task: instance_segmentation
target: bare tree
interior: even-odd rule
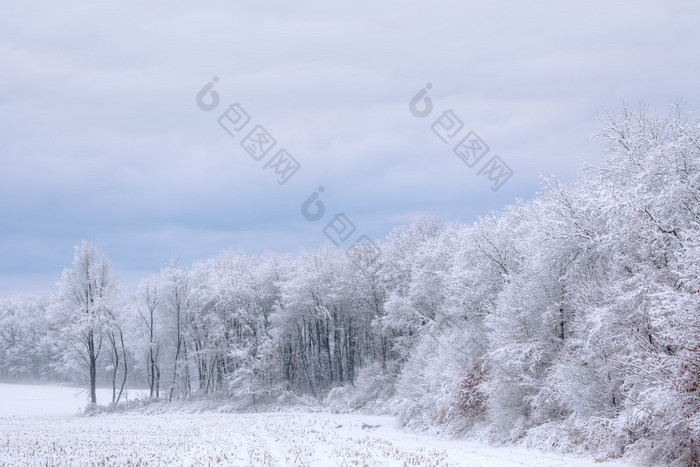
[[[145,326],[148,339],[147,364],[147,375],[149,387],[149,397],[159,398],[160,394],[160,368],[159,364],[160,348],[160,342],[157,337],[156,332],[156,312],[161,300],[159,288],[159,278],[155,276],[150,276],[143,281],[139,287],[139,291],[137,307],[139,314]]]

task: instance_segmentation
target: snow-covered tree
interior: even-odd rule
[[[51,306],[49,311],[52,328],[59,343],[63,350],[60,363],[65,370],[87,372],[91,404],[96,404],[96,391],[98,361],[111,315],[116,304],[117,280],[108,257],[100,256],[94,244],[84,240],[75,250],[72,268],[68,268],[63,271],[58,298]]]

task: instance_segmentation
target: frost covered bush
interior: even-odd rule
[[[325,399],[324,404],[332,410],[338,412],[350,410],[359,410],[366,413],[384,413],[385,405],[394,394],[394,378],[381,368],[380,364],[375,363],[359,370],[357,378],[354,386],[345,386],[334,388]]]
[[[457,398],[457,408],[469,419],[479,419],[483,418],[486,412],[486,398],[480,385],[484,382],[485,371],[482,368],[475,366],[463,376]]]
[[[481,396],[476,385],[469,394],[465,393],[464,379],[469,379],[476,366],[467,349],[465,334],[459,330],[448,330],[436,335],[429,334],[424,337],[406,364],[397,382],[396,395],[390,406],[397,414],[402,424],[413,428],[422,429],[438,425],[454,433],[463,431],[484,416],[479,404]]]

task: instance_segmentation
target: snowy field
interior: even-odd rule
[[[9,407],[13,402],[4,396],[0,424],[0,465],[308,465],[423,465],[500,466],[521,465],[544,466],[571,466],[598,465],[591,459],[543,454],[536,451],[514,448],[496,448],[472,441],[456,441],[406,433],[399,428],[392,417],[353,415],[293,413],[241,414],[105,415],[82,417],[70,415],[74,407],[65,401],[74,402],[65,388],[0,385],[0,395],[21,397],[13,415]],[[53,396],[62,400],[48,416],[39,416],[34,409],[28,410],[33,403],[47,404]],[[60,416],[58,408],[61,404],[69,414]],[[620,463],[606,463],[603,465],[627,465]]]
[[[87,406],[89,395],[85,389],[62,386],[41,385],[5,384],[0,383],[0,417],[38,417],[68,415],[76,415]],[[98,404],[106,405],[112,400],[112,389],[98,388],[96,392]],[[122,395],[122,400],[133,398],[146,393],[146,390],[136,391],[132,390]]]

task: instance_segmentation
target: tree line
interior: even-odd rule
[[[68,376],[89,382],[95,403],[94,386],[101,381],[111,384],[114,404],[129,384],[146,384],[151,398],[174,399],[217,395],[249,405],[290,400],[291,395],[311,397],[342,409],[362,409],[396,413],[405,425],[420,427],[442,425],[454,432],[476,432],[494,439],[569,451],[593,450],[603,456],[637,455],[653,461],[697,462],[700,412],[700,125],[677,106],[664,116],[641,107],[601,118],[601,130],[595,137],[608,153],[602,167],[584,166],[578,181],[569,185],[543,178],[544,192],[531,201],[520,202],[471,224],[446,224],[433,217],[417,218],[412,225],[394,229],[385,239],[347,252],[329,245],[291,255],[272,253],[257,256],[232,250],[185,267],[175,262],[143,280],[133,296],[122,294],[109,260],[87,241],[76,247],[73,266],[64,271],[56,297],[14,297],[0,303],[0,376],[4,379],[54,379]]]

